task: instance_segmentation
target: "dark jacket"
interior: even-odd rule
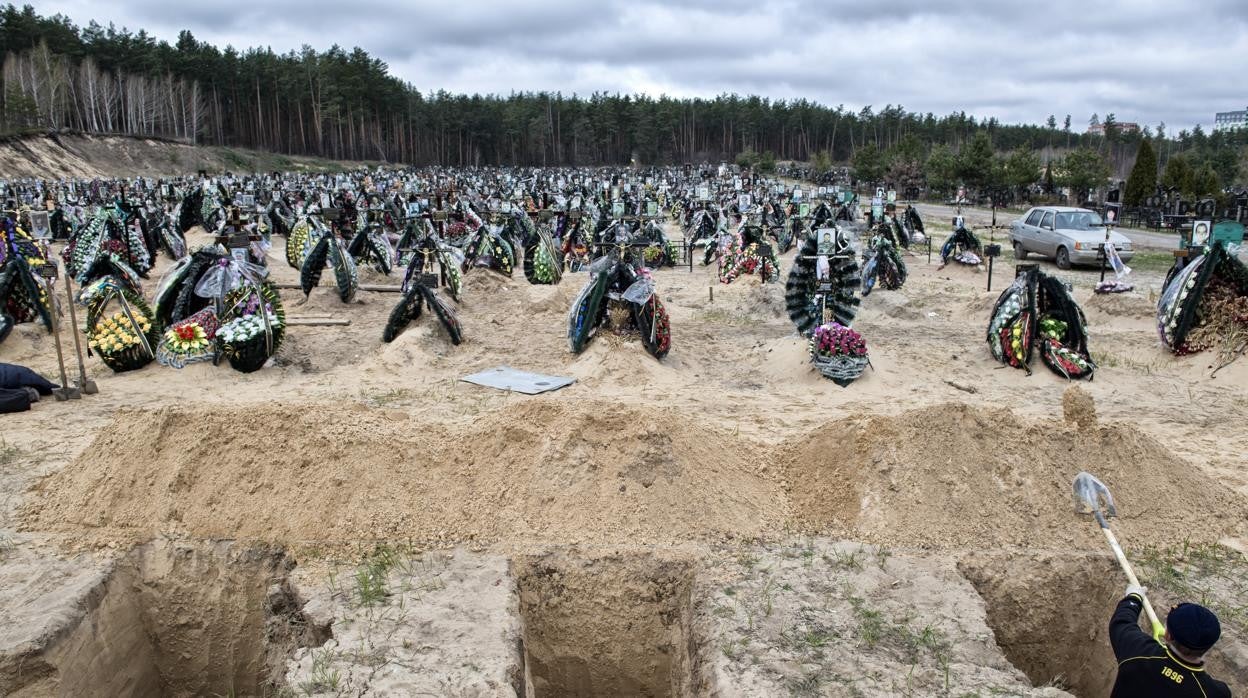
[[[1112,648],[1119,663],[1117,677],[1110,698],[1230,698],[1231,693],[1227,685],[1208,676],[1202,664],[1193,665],[1179,659],[1166,647],[1139,628],[1139,617],[1143,602],[1132,594],[1120,601],[1110,621],[1109,632]]]
[[[25,387],[35,388],[40,395],[46,396],[52,394],[53,389],[60,387],[44,378],[27,367],[12,364],[0,363],[0,389],[19,389]]]

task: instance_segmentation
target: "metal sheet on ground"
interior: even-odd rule
[[[501,366],[466,376],[459,380],[482,386],[531,395],[558,390],[574,383],[575,379],[571,377],[551,376],[522,371],[505,366]]]

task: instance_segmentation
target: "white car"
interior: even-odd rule
[[[1060,269],[1068,269],[1075,264],[1100,265],[1100,248],[1106,241],[1106,228],[1099,214],[1088,209],[1067,207],[1046,206],[1033,208],[1011,224],[1010,235],[1016,259],[1022,260],[1032,253],[1053,258]],[[1133,256],[1132,241],[1124,235],[1115,231],[1109,233],[1109,240],[1125,263]]]

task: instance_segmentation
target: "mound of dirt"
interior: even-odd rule
[[[550,398],[513,404],[466,425],[413,420],[403,413],[350,405],[269,404],[247,409],[167,408],[155,411],[122,410],[79,458],[38,485],[23,516],[29,530],[72,531],[100,539],[146,539],[161,534],[274,541],[420,540],[645,541],[756,536],[780,528],[789,513],[781,485],[765,472],[765,447],[706,427],[675,412],[588,401],[570,405]]]
[[[1190,464],[1132,426],[1118,425],[1075,431],[1059,420],[1027,424],[1005,410],[980,409],[960,404],[947,404],[889,416],[871,416],[832,421],[797,440],[781,455],[796,516],[806,527],[819,531],[840,530],[869,541],[911,546],[1018,545],[1043,548],[1088,541],[1096,528],[1073,513],[1072,480],[1081,469],[1094,472],[1112,489],[1123,520],[1118,525],[1127,542],[1174,541],[1191,534],[1208,541],[1245,527],[1245,503]]]
[[[1152,320],[1156,315],[1156,309],[1153,303],[1145,296],[1138,293],[1129,292],[1127,293],[1105,294],[1093,293],[1083,301],[1083,307],[1089,311],[1096,311],[1108,316],[1148,320]]]

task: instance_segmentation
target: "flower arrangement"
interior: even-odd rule
[[[1248,342],[1248,296],[1238,295],[1234,286],[1225,280],[1215,276],[1201,297],[1197,311],[1198,323],[1187,335],[1183,344],[1175,352],[1181,356],[1211,349],[1216,349],[1218,365],[1226,365],[1240,355]]]
[[[738,241],[734,241],[721,260],[720,275],[720,283],[729,283],[744,275],[757,274],[763,283],[778,281],[779,271],[774,255],[774,249],[764,255],[758,243],[751,243],[742,250],[738,246]]]
[[[647,348],[655,357],[661,359],[667,354],[671,346],[671,331],[669,315],[657,295],[652,295],[647,304],[652,317],[654,342],[652,348],[649,342],[643,341]]]
[[[145,334],[151,330],[151,322],[146,316],[140,313],[135,314],[133,325],[124,312],[116,312],[109,317],[97,321],[88,334],[88,345],[105,357],[114,357],[142,345],[141,334]],[[138,331],[133,327],[136,323],[138,327]]]
[[[207,348],[209,344],[209,338],[206,331],[197,323],[192,322],[176,326],[167,331],[165,335],[165,343],[174,351],[185,354],[196,353]]]
[[[238,316],[224,324],[217,330],[216,337],[221,341],[228,344],[245,342],[262,335],[265,330],[264,318],[258,313]],[[275,313],[267,312],[270,329],[281,327],[281,321]]]
[[[818,326],[811,335],[808,346],[812,361],[821,374],[843,387],[860,377],[869,362],[865,339],[858,332],[836,322]]]
[[[217,329],[215,337],[223,354],[229,361],[232,367],[244,373],[258,370],[276,353],[284,337],[285,314],[277,291],[269,282],[256,286],[247,284],[231,292],[227,299],[227,306],[232,317]],[[266,317],[270,331],[266,334]]]
[[[555,279],[555,272],[554,261],[548,251],[544,244],[540,244],[535,247],[535,253],[533,263],[533,270],[534,278],[539,282],[545,284],[553,283]]]
[[[1127,292],[1134,290],[1134,286],[1128,282],[1114,279],[1103,281],[1098,283],[1094,290],[1097,294],[1120,293]]]
[[[218,325],[216,315],[211,308],[206,308],[173,325],[165,332],[157,349],[157,359],[159,363],[177,368],[182,368],[191,363],[211,359],[215,355],[214,346],[215,333]]]
[[[811,356],[829,357],[842,356],[867,356],[867,350],[866,343],[861,334],[847,327],[835,322],[817,327],[809,342]]]
[[[79,295],[79,302],[87,306],[86,331],[89,348],[97,353],[102,361],[116,372],[135,370],[147,365],[154,359],[159,336],[155,328],[152,311],[142,296],[128,289],[122,281],[113,276],[104,276],[84,287]],[[116,300],[122,309],[107,315],[108,306]]]

